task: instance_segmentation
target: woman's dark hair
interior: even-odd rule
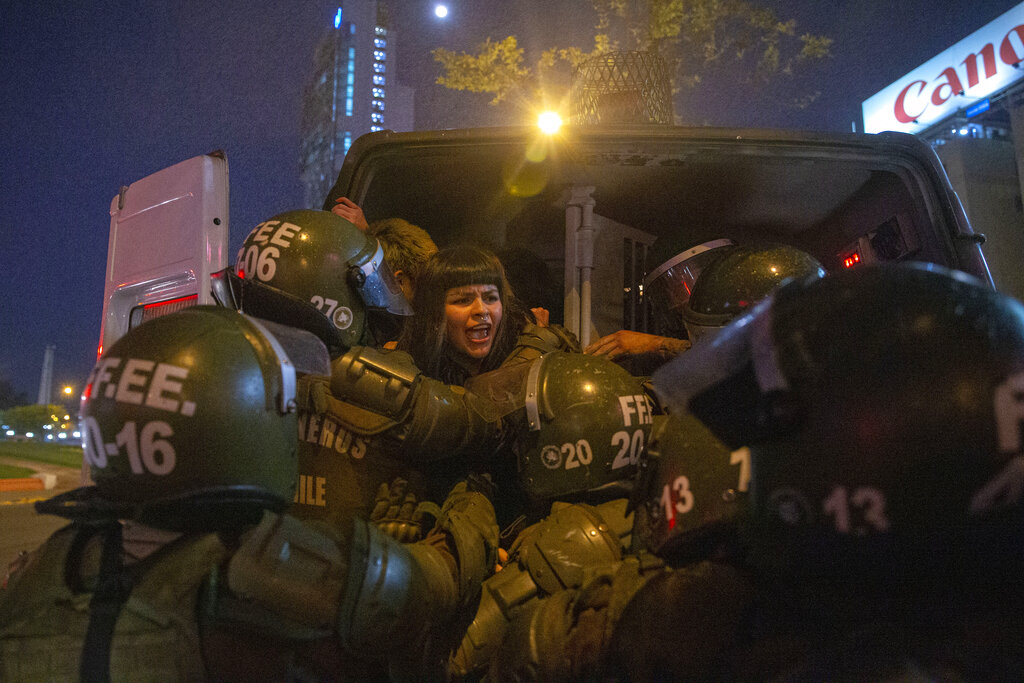
[[[502,319],[494,333],[494,340],[478,371],[483,372],[497,368],[512,350],[526,320],[522,309],[513,294],[500,261],[491,250],[472,245],[460,245],[440,250],[428,260],[416,283],[413,304],[414,315],[406,321],[396,348],[410,352],[420,370],[429,376],[451,384],[463,384],[473,373],[460,359],[446,337],[445,298],[449,289],[473,285],[493,285],[497,287],[503,310]]]

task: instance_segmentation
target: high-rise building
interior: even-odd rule
[[[396,66],[395,35],[389,25],[387,4],[378,0],[350,0],[337,8],[315,50],[313,75],[305,90],[301,128],[301,175],[307,208],[320,208],[341,167],[345,155],[354,140],[364,133],[382,130],[409,131],[413,126],[413,90],[395,82]]]

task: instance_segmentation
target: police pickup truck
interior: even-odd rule
[[[862,267],[875,262],[926,261],[962,270],[996,287],[983,251],[984,237],[974,233],[936,155],[922,140],[907,134],[824,134],[627,124],[571,127],[549,136],[532,127],[470,129],[398,133],[385,131],[364,135],[352,145],[323,207],[344,195],[360,205],[369,220],[398,216],[426,229],[440,246],[469,240],[499,250],[526,250],[548,266],[553,315],[585,343],[619,329],[651,330],[652,318],[642,287],[645,275],[668,257],[694,245],[725,238],[740,244],[769,242],[786,244],[810,252],[830,271]],[[197,303],[212,303],[210,274],[235,263],[229,248],[227,159],[216,153],[187,160],[123,188],[112,203],[101,344],[108,346],[131,327],[151,317]]]

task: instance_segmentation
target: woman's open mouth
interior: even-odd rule
[[[480,344],[487,343],[490,339],[492,326],[489,324],[480,324],[467,328],[466,333],[466,337],[471,343]]]

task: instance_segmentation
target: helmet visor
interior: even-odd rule
[[[314,334],[309,331],[267,320],[246,316],[250,321],[258,325],[261,332],[266,336],[275,340],[297,373],[330,376],[330,356],[324,343]]]
[[[378,244],[377,249],[373,256],[361,265],[356,266],[363,274],[363,283],[359,289],[360,296],[368,308],[384,309],[393,314],[407,316],[412,314],[412,310],[401,289],[394,277],[392,269],[385,260],[382,247]]]
[[[246,316],[249,322],[262,334],[274,353],[282,389],[278,396],[278,411],[283,415],[295,410],[296,402],[297,373],[314,374],[329,376],[330,370],[328,353],[325,345],[314,335],[308,332],[269,321]]]
[[[746,367],[751,366],[755,377],[758,391],[763,394],[789,388],[777,362],[772,336],[773,315],[772,310],[774,296],[770,295],[745,314],[737,318],[703,343],[695,344],[685,353],[658,369],[653,376],[653,385],[660,400],[673,412],[688,412],[692,410],[691,400],[720,385]]]
[[[644,292],[650,302],[657,333],[679,336],[682,326],[682,310],[690,297],[693,286],[704,267],[717,256],[715,250],[722,247],[735,246],[734,241],[727,239],[719,239],[700,244],[670,258],[648,274],[644,282]]]

